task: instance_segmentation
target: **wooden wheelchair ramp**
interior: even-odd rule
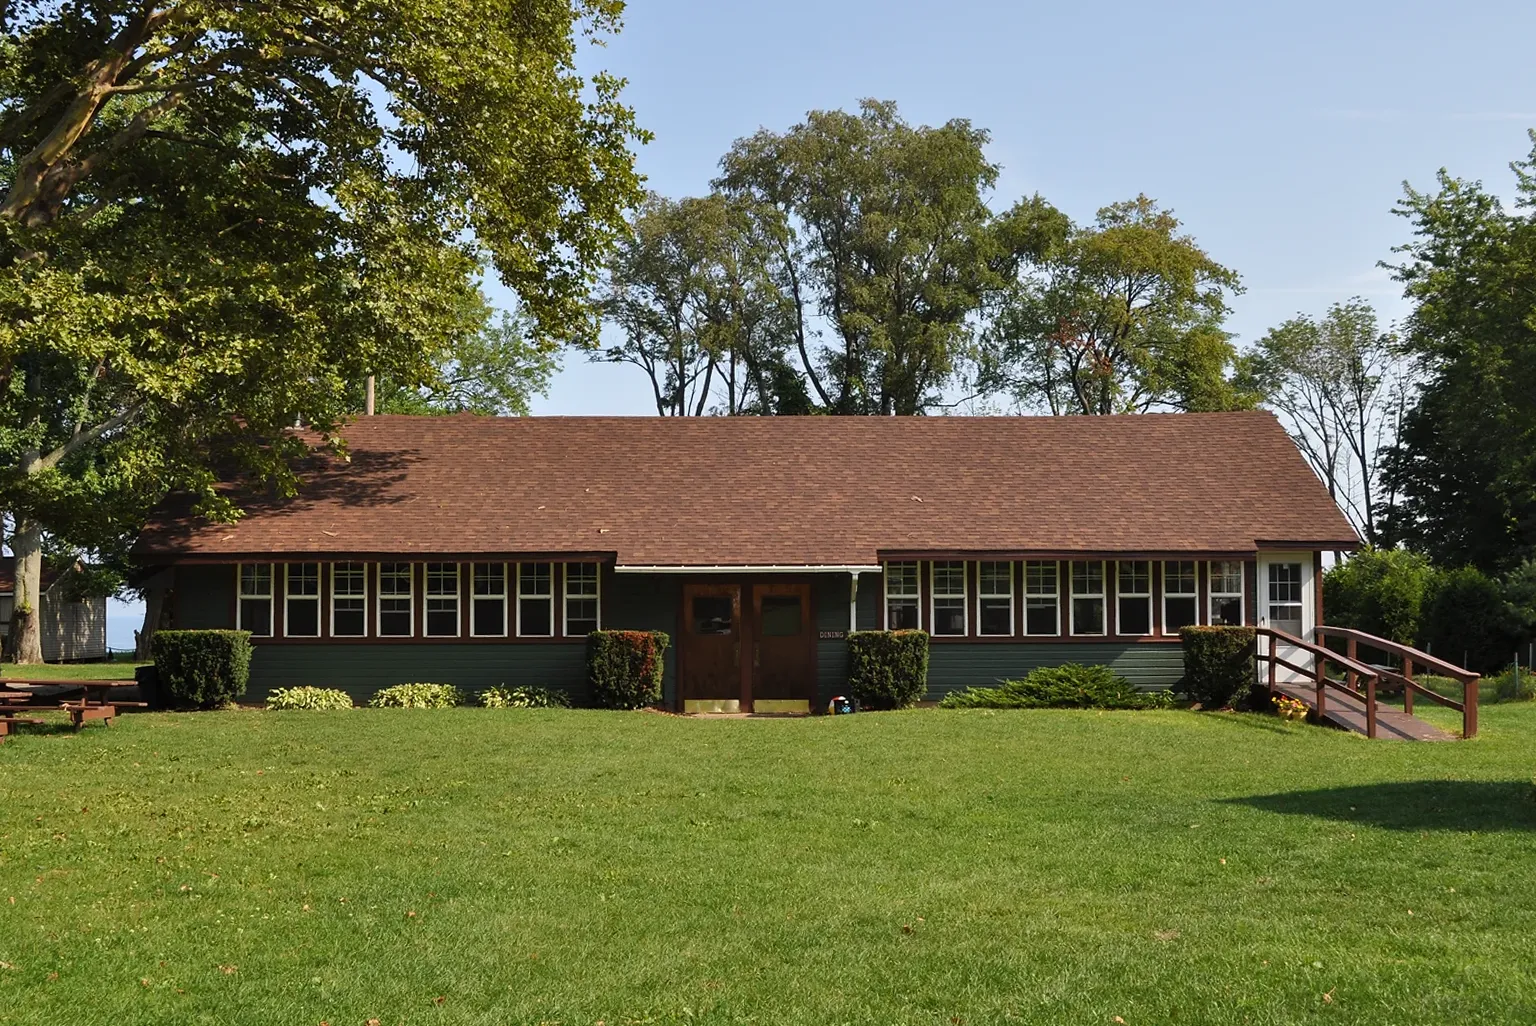
[[[1376,713],[1376,738],[1390,740],[1455,741],[1457,736],[1399,710],[1378,706]],[[1323,720],[1335,726],[1362,734],[1367,734],[1368,720],[1365,703],[1352,695],[1338,691],[1330,691],[1325,698]],[[1298,700],[1316,713],[1316,694],[1314,685],[1304,682],[1280,682],[1275,685],[1274,692]]]
[[[1255,655],[1261,678],[1272,695],[1289,697],[1300,702],[1322,721],[1376,739],[1442,741],[1455,740],[1457,736],[1412,715],[1415,697],[1446,706],[1462,714],[1462,738],[1473,738],[1477,732],[1478,675],[1410,647],[1352,629],[1318,625],[1313,643],[1269,627],[1258,627]],[[1419,684],[1415,677],[1422,672],[1450,678],[1462,685],[1461,701]],[[1380,705],[1377,696],[1382,690],[1402,693],[1403,709]],[[1364,662],[1364,653],[1368,651],[1386,662]],[[1343,643],[1343,652],[1325,646],[1329,639]],[[1329,671],[1342,672],[1342,676],[1331,676]]]

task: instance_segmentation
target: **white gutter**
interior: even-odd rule
[[[878,572],[882,569],[880,565],[716,565],[615,565],[615,573],[650,574],[706,573],[755,574],[849,573],[856,575],[862,572]]]

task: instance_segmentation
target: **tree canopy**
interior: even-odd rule
[[[1384,478],[1400,494],[1396,508],[1387,511],[1386,533],[1447,566],[1471,564],[1491,573],[1504,571],[1536,554],[1536,151],[1528,160],[1514,164],[1518,203],[1512,212],[1481,185],[1440,173],[1437,192],[1427,193],[1407,188],[1397,211],[1413,225],[1414,240],[1401,248],[1402,260],[1392,268],[1415,307],[1405,326],[1404,341],[1419,365],[1423,387],[1403,419],[1396,446],[1386,455]]]
[[[574,71],[580,39],[618,28],[619,0],[370,0],[318,5],[300,0],[165,0],[161,3],[36,0],[0,6],[0,453],[0,505],[15,515],[14,547],[22,566],[21,623],[31,614],[42,533],[83,545],[126,536],[151,503],[172,486],[199,491],[207,514],[237,515],[212,489],[215,467],[242,466],[292,488],[286,462],[300,444],[282,431],[300,421],[328,432],[352,410],[358,381],[373,373],[407,390],[427,381],[481,332],[476,283],[483,260],[514,290],[542,345],[595,339],[590,284],[639,189],[628,146],[644,136],[618,98],[619,80]]]

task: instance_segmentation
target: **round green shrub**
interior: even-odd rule
[[[1205,710],[1229,707],[1234,698],[1252,691],[1256,681],[1254,662],[1256,632],[1252,627],[1220,626],[1188,626],[1180,630],[1185,668],[1184,687],[1187,694]]]
[[[351,709],[354,705],[351,698],[345,691],[309,686],[276,689],[269,694],[266,700],[266,707],[270,710],[302,709],[313,710]]]
[[[407,683],[381,689],[369,701],[369,706],[375,708],[391,707],[396,708],[431,709],[451,708],[465,703],[465,695],[452,684],[428,683]]]
[[[480,706],[487,708],[569,708],[571,704],[569,698],[564,692],[547,688],[534,686],[521,686],[509,688],[503,685],[486,689],[479,694]]]
[[[670,641],[667,634],[657,631],[596,631],[588,635],[587,660],[588,680],[593,703],[600,708],[628,710],[654,705],[661,701],[664,652]]]
[[[249,632],[228,630],[161,630],[152,635],[152,652],[164,703],[180,707],[215,708],[232,703],[244,694],[248,685],[252,650]]]
[[[849,673],[848,686],[861,708],[881,710],[906,708],[920,701],[926,693],[929,658],[929,634],[919,630],[895,630],[891,631],[856,631],[848,634]]]

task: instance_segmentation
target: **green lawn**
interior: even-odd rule
[[[1444,744],[1374,743],[1335,731],[1231,714],[935,711],[794,720],[689,720],[653,714],[489,710],[140,714],[80,734],[26,734],[0,747],[0,1023],[398,1024],[857,1023],[985,1024],[1508,1023],[1536,1021],[1536,704],[1488,706],[1479,740]]]
[[[65,681],[74,680],[127,680],[133,678],[135,667],[140,664],[128,661],[112,662],[49,664],[19,666],[12,663],[0,664],[0,678],[40,679]]]

